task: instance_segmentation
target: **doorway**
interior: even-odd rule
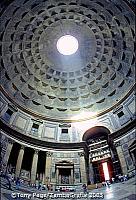
[[[65,185],[69,184],[73,184],[74,182],[74,164],[70,162],[65,161],[61,161],[63,162],[56,163],[56,180],[57,184],[61,185],[65,184]]]
[[[105,181],[104,182],[107,180],[111,180],[112,176],[113,178],[114,176],[113,166],[111,158],[110,158],[106,160],[104,160],[93,162],[94,179],[95,184],[96,183]]]
[[[71,170],[72,169],[66,168],[59,168],[59,175],[61,178],[61,184],[70,184]]]

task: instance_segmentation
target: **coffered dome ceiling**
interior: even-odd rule
[[[77,116],[77,119],[82,119],[81,113],[88,113],[85,118],[91,117],[97,114],[101,114],[110,110],[118,103],[124,99],[127,94],[131,90],[135,80],[134,73],[134,63],[135,61],[134,48],[135,25],[134,14],[124,1],[96,0],[62,0],[14,0],[4,10],[1,15],[1,68],[2,74],[1,83],[3,90],[15,104],[42,117],[46,117],[53,120],[70,120]],[[76,53],[72,55],[66,56],[59,53],[56,46],[58,39],[65,35],[73,35],[78,41],[79,47]]]

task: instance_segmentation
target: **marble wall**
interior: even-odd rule
[[[61,124],[58,122],[53,122],[41,119],[38,119],[28,114],[17,108],[8,101],[5,96],[2,95],[0,109],[1,113],[0,114],[1,119],[6,123],[19,131],[32,137],[35,137],[39,139],[48,141],[65,142],[78,142],[82,141],[82,139],[84,132],[92,127],[97,126],[103,126],[107,127],[110,131],[111,133],[116,131],[118,130],[130,122],[135,118],[135,101],[134,94],[133,94],[127,98],[123,103],[123,104],[118,107],[110,112],[103,115],[99,117],[91,119],[86,121],[69,123],[64,124],[64,127],[61,127]],[[66,134],[62,134],[62,129],[65,129],[64,128],[68,130]]]
[[[71,151],[73,150],[63,151],[57,150],[51,151],[47,151],[46,149],[45,153],[46,157],[45,166],[45,175],[43,175],[42,179],[44,183],[48,184],[50,183],[55,184],[57,183],[56,164],[61,163],[63,167],[63,162],[69,163],[73,168],[71,177],[71,181],[76,184],[82,183],[82,182],[86,183],[87,179],[86,178],[86,172],[84,155],[83,151],[79,150]],[[41,161],[38,158],[38,153],[39,151],[34,149],[33,160],[30,172],[23,169],[22,166],[23,158],[26,152],[25,151],[25,147],[26,149],[27,145],[22,145],[19,151],[18,158],[16,164],[16,166],[10,166],[9,167],[10,163],[8,163],[9,159],[13,146],[14,145],[16,145],[15,141],[10,139],[4,134],[2,132],[1,143],[1,166],[2,166],[1,170],[5,173],[8,168],[16,168],[15,172],[15,176],[19,176],[27,178],[25,174],[29,174],[28,179],[30,178],[31,179],[31,183],[34,183],[36,179],[37,173],[37,163]],[[28,148],[32,148],[34,147],[30,147]]]
[[[128,132],[128,134],[127,134],[123,137],[119,139],[114,141],[116,146],[117,151],[119,158],[122,170],[122,173],[125,174],[131,174],[135,169],[135,164],[130,155],[129,150],[130,145],[134,142],[135,138],[135,130],[131,130],[133,131]]]
[[[74,180],[75,184],[78,183],[80,183],[81,178],[80,175],[80,157],[78,152],[71,152],[73,151],[65,152],[60,151],[62,152],[57,151],[59,152],[55,151],[57,152],[53,152],[52,154],[51,169],[50,174],[51,172],[51,182],[56,182],[56,178],[55,173],[56,173],[55,171],[55,167],[56,163],[60,163],[64,161],[71,163],[74,165],[74,172],[73,177],[74,175]]]

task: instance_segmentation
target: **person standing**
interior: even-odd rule
[[[10,172],[6,177],[6,178],[8,182],[8,189],[11,190],[12,190],[11,187],[12,176]]]
[[[87,191],[87,187],[86,184],[83,184],[83,187],[82,185],[84,193],[88,192]]]
[[[18,191],[20,184],[20,182],[19,177],[17,177],[16,182],[16,188]]]

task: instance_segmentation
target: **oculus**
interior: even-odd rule
[[[65,35],[61,37],[60,37],[58,41],[57,42],[57,48],[59,52],[60,53],[64,55],[71,55],[75,53],[76,53],[76,52],[78,49],[78,40],[76,38],[71,35]]]

